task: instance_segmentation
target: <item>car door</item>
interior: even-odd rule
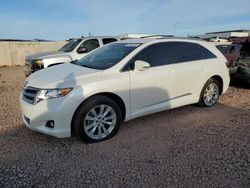
[[[131,65],[134,65],[135,61],[138,60],[144,61],[150,64],[150,67],[142,71],[134,70],[136,69],[130,71],[130,86],[131,108],[131,117],[133,118],[166,109],[171,107],[171,99],[175,98],[176,94],[177,76],[178,78],[177,70],[177,66],[174,62],[172,43],[166,42],[164,43],[157,43],[145,48],[134,57],[131,62]]]
[[[194,103],[192,102],[197,102],[196,100],[200,93],[203,86],[201,86],[206,78],[206,76],[210,70],[208,65],[214,61],[210,59],[216,56],[202,46],[198,44],[190,42],[175,42],[174,48],[176,60],[178,65],[179,74],[177,94],[179,97],[180,102],[187,104]]]

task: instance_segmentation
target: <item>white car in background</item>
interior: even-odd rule
[[[201,106],[211,107],[218,101],[219,95],[223,94],[228,88],[229,84],[229,72],[226,66],[227,61],[212,43],[199,40],[172,37],[164,39],[137,39],[121,41],[109,44],[95,50],[77,62],[60,65],[39,71],[27,78],[24,88],[20,96],[20,100],[23,120],[26,126],[36,131],[60,138],[70,137],[73,133],[87,142],[95,142],[104,140],[112,137],[117,131],[122,121],[126,121],[149,114],[190,104],[197,103]]]
[[[227,39],[219,36],[215,37],[214,37],[210,39],[210,42],[229,42]]]
[[[38,70],[60,64],[65,63],[69,63],[69,62],[77,60],[83,57],[93,50],[104,45],[109,43],[118,41],[121,40],[117,37],[107,36],[102,36],[98,37],[91,37],[72,39],[66,44],[63,47],[56,51],[44,52],[30,55],[25,58],[25,75],[28,76],[32,73]]]

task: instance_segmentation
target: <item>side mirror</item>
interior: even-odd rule
[[[86,47],[81,47],[77,49],[77,52],[81,54],[82,53],[87,53],[87,51],[88,51]]]
[[[138,71],[143,71],[148,68],[150,68],[150,64],[144,61],[140,60],[136,60],[134,64],[135,64],[134,67],[135,70]]]

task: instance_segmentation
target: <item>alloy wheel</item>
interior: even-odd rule
[[[105,138],[110,135],[116,124],[117,119],[116,114],[113,108],[110,106],[106,104],[100,104],[102,105],[98,105],[89,110],[84,119],[84,121],[83,125],[85,133],[91,138],[97,140]]]
[[[203,98],[204,102],[207,106],[211,106],[215,104],[217,101],[219,97],[219,88],[217,84],[216,83],[212,83],[208,85],[204,92]]]

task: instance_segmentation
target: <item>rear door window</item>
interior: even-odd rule
[[[104,45],[112,42],[116,42],[118,40],[114,38],[103,38],[102,41]]]

